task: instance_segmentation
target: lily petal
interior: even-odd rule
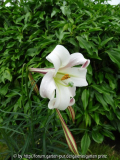
[[[82,68],[72,67],[74,68],[70,68],[60,69],[59,72],[66,74],[66,73],[69,74],[70,78],[63,80],[64,83],[69,84],[69,82],[73,82],[74,86],[78,86],[82,87],[83,86],[87,86],[88,84],[86,80],[86,76],[87,70],[86,68]]]
[[[50,100],[48,104],[48,108],[51,109],[57,108],[57,106],[55,106],[56,98],[54,98]]]
[[[73,98],[71,98],[69,103],[69,107],[70,106],[74,105],[75,101],[75,99]]]
[[[60,67],[61,63],[61,62],[58,56],[52,53],[51,54],[46,57],[46,58],[49,62],[53,63],[53,64],[55,68],[55,74],[56,74]]]
[[[59,69],[60,68],[66,66],[68,64],[70,57],[70,55],[68,51],[65,47],[61,45],[57,45],[55,48],[46,58],[49,62],[53,63],[53,64],[55,68],[55,75]]]
[[[91,60],[87,60],[81,67],[81,68],[85,68],[89,65],[90,61]]]
[[[69,95],[72,97],[74,97],[75,96],[76,88],[74,85],[73,87],[69,87],[69,90],[71,94]]]
[[[87,60],[88,59],[85,59],[83,55],[80,53],[74,53],[70,55],[70,59],[68,63],[64,68],[72,67],[76,65],[84,64]]]
[[[63,104],[60,103],[62,102],[60,102],[63,97],[61,97],[61,99],[57,97],[58,98],[54,98],[49,101],[48,106],[49,109],[53,109],[56,108],[61,110],[65,110],[69,104],[69,106],[71,106],[75,103],[75,99],[73,98],[70,99],[71,96],[72,98],[75,94],[76,87],[69,87],[69,88],[67,86],[66,90],[68,88],[69,89],[70,93],[69,91],[69,97],[68,95],[67,99],[64,100],[67,102],[64,102],[64,106]],[[68,98],[68,101],[66,101],[67,100]]]
[[[88,84],[86,80],[86,78],[83,78],[71,77],[71,81],[73,82],[75,86],[82,87],[89,85]]]
[[[34,72],[45,74],[50,71],[54,71],[56,69],[52,68],[29,68],[29,71]]]
[[[71,93],[69,89],[70,88],[66,86],[66,88],[64,84],[65,83],[59,82],[61,83],[57,83],[56,92],[56,98],[50,100],[49,104],[48,105],[49,108],[51,109],[56,108],[60,110],[65,110],[69,105],[70,101]]]
[[[51,71],[46,74],[45,75],[42,80],[40,87],[40,93],[41,97],[45,98],[49,98],[50,99],[54,97],[55,92],[54,92],[56,88],[56,86],[53,78],[54,74],[55,73]]]

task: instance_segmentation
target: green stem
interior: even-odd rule
[[[22,85],[21,83],[22,87],[21,85],[22,91],[22,103],[24,109],[24,95],[23,84],[23,80],[24,68],[25,64],[23,64],[22,71]]]
[[[29,73],[28,68],[27,66],[26,71],[26,80],[25,78],[26,83],[26,87],[27,95],[29,106],[31,116],[30,117],[30,122],[31,126],[30,124],[31,136],[32,141],[33,149],[35,145],[34,141],[35,143],[34,138],[34,129],[33,118],[33,114],[31,102],[29,95],[28,84],[28,71]]]

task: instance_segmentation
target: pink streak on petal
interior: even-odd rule
[[[70,101],[71,104],[73,102],[73,98],[71,98]]]
[[[74,97],[73,99],[72,97],[70,100],[69,106],[70,106],[74,105],[75,101]]]
[[[29,68],[29,71],[34,72],[45,74],[49,71],[54,70],[54,68]]]
[[[86,68],[88,65],[89,61],[88,60],[80,67],[82,68]]]

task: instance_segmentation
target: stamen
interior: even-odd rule
[[[64,80],[70,78],[69,74],[65,74],[61,79],[62,80]]]

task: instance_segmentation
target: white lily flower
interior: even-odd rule
[[[73,98],[75,95],[76,87],[80,87],[87,86],[88,84],[86,80],[86,75],[87,71],[86,67],[89,65],[90,61],[90,60],[85,59],[81,53],[74,53],[70,55],[70,54],[67,49],[63,46],[61,45],[57,45],[55,48],[46,58],[49,62],[53,63],[54,67],[55,68],[48,68],[44,69],[40,68],[30,68],[29,70],[31,71],[45,74],[41,82],[40,89],[40,93],[41,97],[45,98],[49,98],[50,100],[48,104],[49,109],[53,109],[56,108],[60,110],[64,110],[69,106],[73,105],[75,102],[74,98]],[[79,65],[82,64],[82,66],[80,67],[74,67],[72,66]]]

